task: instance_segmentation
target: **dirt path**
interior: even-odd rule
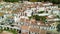
[[[6,31],[4,31],[1,33],[0,34],[13,34],[13,33]]]

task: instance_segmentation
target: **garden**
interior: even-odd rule
[[[1,27],[0,32],[1,33],[4,31],[6,31],[14,34],[18,34],[18,32],[14,29],[6,29],[6,28],[3,30]]]

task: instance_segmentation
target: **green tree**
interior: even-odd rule
[[[60,8],[60,4],[58,4],[58,8]]]
[[[41,1],[46,1],[44,2],[48,1],[51,2],[55,4],[60,4],[60,0],[38,0],[38,2]]]
[[[46,12],[44,11],[39,11],[38,13],[40,14]]]
[[[2,1],[9,2],[19,2],[19,0],[4,0]]]
[[[60,24],[58,24],[57,27],[57,31],[60,32]]]
[[[55,4],[59,4],[60,0],[48,0],[51,2]]]
[[[46,19],[46,16],[42,16],[34,15],[28,18],[31,18],[29,19],[33,18],[38,21],[41,21],[45,23]]]
[[[60,19],[60,16],[58,14],[57,17],[58,18]]]
[[[36,15],[33,15],[33,16],[38,22],[40,20],[40,16]]]
[[[46,0],[38,0],[38,2],[41,2]]]

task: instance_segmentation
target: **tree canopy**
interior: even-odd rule
[[[38,13],[40,14],[46,12],[44,11],[39,11]]]
[[[57,27],[57,31],[60,32],[60,24],[58,24]]]
[[[60,2],[60,0],[37,0],[39,2],[44,1],[46,2],[47,1],[57,4],[59,4]],[[32,0],[32,1],[36,1],[36,0]]]
[[[2,1],[9,2],[18,2],[20,0],[4,0]]]
[[[28,0],[32,2],[41,2],[41,1],[48,1],[56,4],[59,4],[60,3],[60,0]],[[20,0],[4,0],[5,2],[17,2],[20,1]],[[21,1],[23,1],[21,0]]]
[[[31,19],[32,18],[38,21],[41,21],[45,23],[46,21],[46,16],[41,16],[37,15],[33,15],[29,17]]]

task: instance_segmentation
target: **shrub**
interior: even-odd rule
[[[44,13],[44,11],[39,11],[41,12],[37,12],[40,13]]]

